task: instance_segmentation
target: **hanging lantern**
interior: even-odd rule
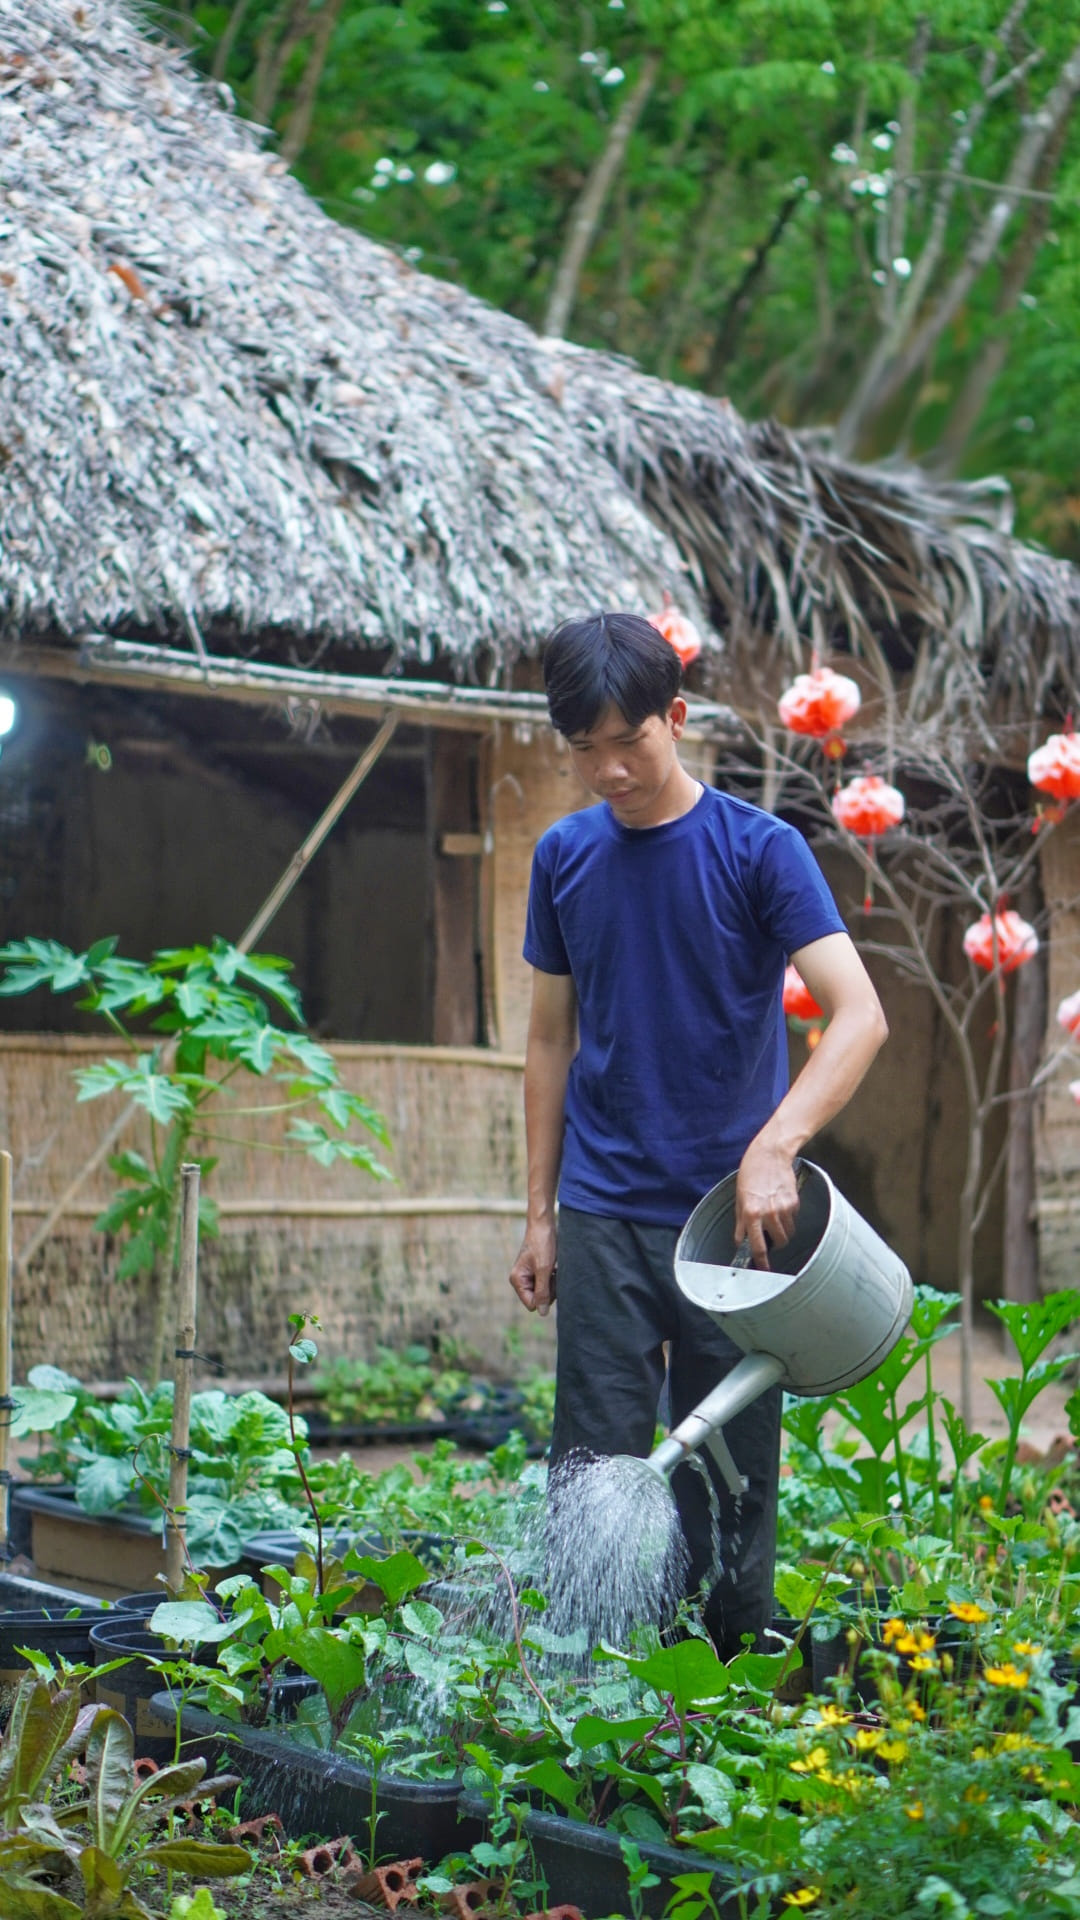
[[[1028,779],[1038,790],[1049,795],[1056,801],[1066,803],[1080,797],[1080,735],[1070,729],[1063,733],[1051,735],[1044,744],[1030,755],[1027,764]]]
[[[1059,1025],[1074,1038],[1080,1039],[1080,989],[1077,992],[1063,1000],[1058,1006],[1056,1018]]]
[[[801,1020],[820,1021],[824,1019],[823,1011],[810,992],[794,964],[789,963],[785,971],[783,987],[783,1010],[788,1017]]]
[[[807,1048],[812,1051],[821,1039],[822,1027],[825,1017],[823,1011],[810,992],[795,966],[789,962],[785,970],[783,986],[783,1010],[788,1019],[805,1031]]]
[[[905,801],[902,793],[877,775],[859,775],[849,781],[834,794],[831,803],[833,813],[840,825],[860,838],[875,839],[902,821],[905,813]]]
[[[1068,1091],[1076,1103],[1080,1106],[1080,1080],[1076,1080],[1068,1083]]]
[[[655,627],[675,650],[684,669],[700,656],[702,649],[702,640],[694,624],[674,606],[668,603],[666,594],[663,612],[649,616],[649,623]]]
[[[1003,973],[1011,973],[1035,956],[1039,948],[1039,940],[1034,928],[1010,908],[996,913],[992,922],[989,914],[985,913],[966,930],[963,939],[963,951],[978,967],[991,972],[997,963]],[[997,951],[994,953],[995,935]]]
[[[808,736],[821,741],[825,752],[832,758],[841,758],[846,748],[840,730],[861,706],[861,694],[856,682],[825,667],[815,666],[809,674],[800,674],[781,696],[778,705],[779,718],[788,731]]]

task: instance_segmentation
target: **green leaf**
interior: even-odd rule
[[[396,1605],[430,1578],[429,1572],[411,1552],[403,1550],[381,1559],[368,1555],[358,1555],[351,1549],[343,1561],[347,1570],[363,1574],[377,1586],[391,1605]]]
[[[172,1871],[186,1874],[213,1877],[232,1877],[249,1872],[254,1864],[252,1854],[240,1846],[184,1839],[153,1843],[141,1849],[138,1857],[141,1863],[160,1866]]]
[[[73,1392],[15,1386],[12,1390],[15,1409],[8,1429],[13,1438],[21,1438],[30,1433],[49,1431],[67,1419],[77,1405],[77,1397]]]
[[[520,1771],[519,1778],[571,1813],[578,1813],[583,1784],[580,1779],[575,1780],[551,1757],[547,1757]]]
[[[342,1638],[330,1628],[308,1627],[288,1635],[289,1657],[304,1671],[317,1681],[326,1698],[331,1714],[336,1713],[346,1700],[365,1684],[366,1662],[363,1648]]]
[[[156,1607],[149,1621],[150,1631],[182,1644],[219,1643],[236,1635],[251,1615],[245,1614],[223,1618],[208,1601],[164,1601]]]
[[[100,1456],[79,1468],[75,1482],[76,1498],[79,1506],[87,1513],[100,1514],[112,1511],[123,1503],[137,1483],[132,1463],[129,1457],[119,1458]]]
[[[98,1708],[94,1719],[86,1747],[88,1822],[95,1845],[111,1854],[118,1827],[122,1824],[125,1804],[135,1788],[134,1763],[134,1741],[132,1729],[122,1715],[110,1709]]]
[[[629,1672],[634,1673],[663,1697],[672,1699],[677,1712],[682,1715],[699,1705],[723,1698],[731,1685],[727,1668],[709,1643],[693,1638],[656,1650],[642,1659],[617,1655]]]
[[[657,1715],[638,1716],[621,1719],[613,1719],[595,1714],[586,1714],[575,1722],[571,1737],[574,1745],[585,1751],[610,1744],[630,1745],[646,1737],[657,1725]]]

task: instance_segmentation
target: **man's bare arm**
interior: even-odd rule
[[[524,1090],[527,1154],[527,1226],[524,1240],[510,1275],[510,1283],[525,1308],[546,1317],[555,1294],[556,1235],[555,1206],[564,1135],[566,1086],[570,1065],[577,1049],[577,1001],[572,976],[548,974],[534,968],[531,1009],[526,1052]]]
[[[829,1021],[821,1039],[768,1123],[751,1143],[740,1165],[737,1184],[735,1232],[737,1244],[748,1236],[754,1266],[768,1267],[766,1233],[775,1245],[784,1246],[794,1231],[798,1199],[793,1163],[803,1146],[849,1102],[889,1032],[877,994],[849,936],[838,932],[811,943],[792,956],[802,978]]]

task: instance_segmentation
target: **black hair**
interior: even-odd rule
[[[612,705],[631,726],[639,726],[648,716],[666,714],[682,683],[682,665],[673,647],[647,619],[627,612],[603,612],[563,623],[549,636],[542,660],[551,725],[566,737],[590,731]]]

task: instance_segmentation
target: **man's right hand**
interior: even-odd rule
[[[509,1277],[511,1286],[526,1309],[546,1317],[556,1297],[556,1231],[554,1225],[543,1224],[529,1227]]]

